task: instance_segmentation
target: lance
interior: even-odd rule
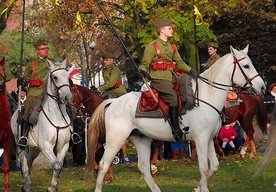
[[[112,29],[116,35],[122,45],[128,56],[131,60],[131,61],[137,70],[139,70],[138,66],[137,65],[131,55],[123,41],[119,35],[112,22],[98,0],[94,0],[96,1],[98,5]],[[165,119],[166,120],[167,120],[172,130],[175,134],[182,144],[184,147],[184,143],[180,139],[178,135],[173,127],[173,126],[168,116],[165,112],[161,105],[160,104],[158,100],[154,94],[148,83],[144,77],[143,76],[142,80],[147,87],[151,94],[154,100],[157,104],[161,111]]]
[[[25,0],[23,0],[23,4],[22,19],[21,39],[21,43],[20,60],[20,78],[22,78],[22,72],[23,74],[22,69],[23,62],[24,40],[24,29],[25,13]],[[22,85],[19,85],[18,90],[18,116],[17,133],[17,140],[19,139],[19,135],[21,131],[21,128],[19,127],[20,123],[19,121],[21,113],[21,102],[20,98],[22,87]],[[17,150],[16,154],[18,158],[18,147],[16,147],[16,152]]]

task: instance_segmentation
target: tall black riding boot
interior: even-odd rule
[[[22,118],[21,127],[21,131],[20,136],[21,136],[18,141],[18,146],[19,146],[21,150],[25,150],[28,140],[26,136],[24,136],[28,134],[24,132],[28,132],[29,126],[29,122],[23,119]]]
[[[174,130],[173,130],[172,134],[173,132],[174,137],[177,141],[181,140],[183,136],[183,134],[182,130],[181,130],[179,125],[179,121],[178,106],[170,106],[169,109],[169,114],[171,122],[172,125]]]

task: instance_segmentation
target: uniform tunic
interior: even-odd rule
[[[28,121],[29,115],[28,111],[30,110],[30,106],[36,98],[42,94],[43,90],[43,85],[42,85],[38,87],[29,87],[28,95],[26,100],[24,102],[25,111],[24,115],[24,119]],[[41,58],[37,58],[35,59],[36,73],[36,77],[44,81],[45,83],[46,76],[48,72],[49,68],[46,58],[42,59]],[[26,68],[24,72],[24,79],[25,79],[29,82],[30,79],[35,77],[32,69],[32,62],[29,62],[26,66]]]
[[[139,69],[143,70],[149,73],[152,79],[151,84],[159,93],[160,97],[167,103],[171,106],[177,106],[178,104],[178,100],[176,92],[173,89],[173,84],[174,80],[173,69],[169,68],[165,70],[153,70],[151,63],[154,62],[158,61],[158,55],[154,46],[154,43],[157,42],[160,52],[163,61],[171,62],[174,61],[177,63],[176,66],[177,69],[187,72],[189,72],[191,69],[182,59],[178,51],[174,51],[171,45],[168,41],[164,41],[160,38],[158,37],[157,39],[146,46],[143,57],[142,62],[139,67]]]
[[[113,96],[120,96],[126,93],[127,93],[125,86],[123,84],[118,87],[119,88],[114,88],[114,85],[118,82],[122,82],[121,76],[121,72],[119,68],[114,64],[111,64],[105,68],[103,72],[103,76],[105,83],[105,84],[99,87],[99,91],[103,92],[106,91],[110,92]]]
[[[207,66],[208,68],[212,66],[211,65],[215,63],[215,61],[219,59],[221,57],[216,53],[210,57],[207,61]]]

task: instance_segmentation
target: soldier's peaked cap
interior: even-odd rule
[[[157,28],[168,26],[172,26],[172,21],[171,20],[166,18],[161,18],[163,19],[160,19],[154,22],[154,26]]]

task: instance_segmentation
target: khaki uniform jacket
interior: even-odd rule
[[[210,57],[207,61],[207,66],[208,68],[212,66],[211,65],[215,63],[215,61],[219,59],[220,57],[216,52],[214,55]]]
[[[166,42],[159,38],[157,38],[157,39],[146,46],[143,57],[142,62],[139,66],[139,69],[143,70],[149,73],[152,79],[159,79],[172,81],[173,80],[173,76],[172,69],[162,70],[158,70],[154,71],[151,66],[151,62],[154,62],[158,60],[158,56],[156,50],[153,43],[157,41],[160,51],[162,59],[162,60],[170,62],[174,61],[177,63],[176,68],[180,70],[187,72],[189,72],[191,68],[183,61],[178,51],[174,52],[169,42],[167,40]]]
[[[127,93],[125,86],[123,84],[121,85],[117,88],[113,88],[116,83],[122,81],[121,75],[121,71],[120,70],[115,64],[111,64],[105,68],[103,72],[103,76],[105,83],[105,84],[99,87],[99,91],[103,92],[106,91],[111,91],[115,93],[116,94],[123,94]]]
[[[46,60],[47,58],[42,59],[38,58],[35,59],[36,69],[36,77],[43,80],[45,84],[45,81],[49,68],[48,64]],[[32,62],[29,62],[26,66],[26,68],[24,72],[24,76],[22,77],[28,81],[32,78],[34,78],[34,74],[32,68]],[[43,85],[39,86],[41,87],[29,87],[28,96],[31,96],[36,97],[40,95],[43,91]]]

